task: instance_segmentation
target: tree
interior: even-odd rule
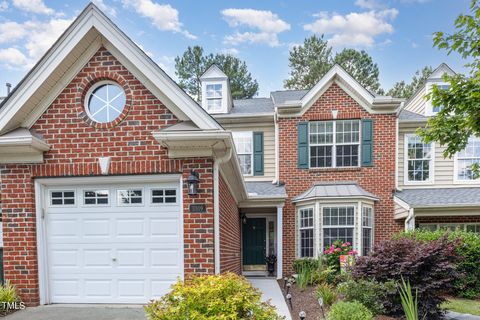
[[[450,85],[449,90],[443,90],[434,85],[432,91],[428,96],[434,106],[442,108],[437,115],[429,119],[425,128],[417,130],[419,134],[426,143],[436,141],[445,146],[444,157],[451,157],[466,147],[470,136],[480,136],[480,16],[480,7],[477,0],[472,0],[470,8],[472,14],[460,14],[455,21],[456,32],[452,34],[446,34],[437,31],[434,35],[434,45],[440,49],[445,49],[448,53],[457,52],[465,59],[472,61],[465,65],[469,71],[469,75],[456,74],[452,76],[444,75],[442,79]],[[472,166],[473,171],[478,173],[478,164]]]
[[[334,62],[341,66],[365,88],[373,92],[378,92],[380,88],[379,77],[379,71],[378,66],[367,52],[363,50],[361,52],[354,49],[345,49],[335,55]]]
[[[289,89],[310,89],[325,75],[332,66],[332,49],[328,46],[328,42],[324,39],[323,34],[320,38],[315,35],[305,39],[303,45],[295,46],[290,50],[289,62],[290,72],[290,78],[284,81],[285,87]]]
[[[203,74],[212,64],[216,64],[229,78],[232,96],[234,99],[249,98],[253,97],[258,92],[258,82],[254,79],[249,71],[245,62],[231,55],[219,54],[211,54],[205,55],[202,47],[198,46],[188,47],[181,57],[177,56],[175,59],[175,72],[179,80],[179,85],[198,101],[201,101],[201,83],[200,78]]]
[[[417,70],[412,78],[412,81],[408,84],[403,80],[396,83],[394,85],[387,93],[387,95],[398,98],[403,98],[407,99],[411,97],[425,82],[432,73],[433,71],[432,67],[426,66],[420,70]]]
[[[292,48],[290,52],[289,62],[290,72],[290,78],[285,81],[285,87],[289,89],[310,89],[331,69],[334,64],[339,64],[359,82],[362,86],[371,91],[376,92],[380,92],[379,74],[379,70],[377,65],[366,51],[358,51],[354,49],[345,49],[333,56],[332,49],[328,44],[323,35],[319,37],[315,35],[305,39],[303,44]]]

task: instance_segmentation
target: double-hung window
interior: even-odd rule
[[[433,152],[431,143],[424,143],[420,137],[413,135],[406,135],[406,169],[407,181],[412,182],[427,182],[431,181],[432,175],[432,167]]]
[[[335,241],[339,240],[353,244],[355,223],[355,206],[343,206],[341,207],[323,207],[323,248],[325,249],[331,246]]]
[[[299,253],[300,257],[314,257],[314,212],[313,208],[307,208],[305,209],[299,209]]]
[[[221,112],[222,110],[222,84],[207,84],[206,87],[206,95],[207,111],[210,112]]]
[[[456,161],[456,166],[457,170],[456,175],[456,180],[462,181],[475,180],[477,177],[472,169],[472,165],[476,163],[480,163],[480,139],[476,137],[470,137],[467,145],[465,149],[457,154]]]
[[[372,250],[373,230],[373,218],[372,207],[367,206],[363,206],[362,209],[362,255],[368,255],[368,253]]]
[[[244,131],[242,132],[234,132],[232,133],[237,153],[241,169],[243,175],[253,175],[253,132],[249,131]]]
[[[355,167],[359,165],[360,131],[360,120],[338,120],[336,121],[317,121],[309,123],[310,162],[310,168],[316,168],[341,167]]]

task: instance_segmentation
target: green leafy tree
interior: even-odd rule
[[[358,51],[354,49],[345,49],[333,56],[332,49],[328,44],[323,35],[319,37],[315,35],[305,39],[302,45],[296,46],[291,49],[289,58],[290,76],[284,83],[286,88],[291,89],[310,89],[331,69],[334,64],[339,64],[349,73],[362,85],[369,90],[375,92],[381,91],[379,80],[379,70],[377,65],[366,51]]]
[[[204,54],[204,49],[199,46],[188,47],[182,56],[175,57],[175,72],[179,80],[179,85],[198,101],[201,101],[201,85],[200,78],[203,74],[212,64],[216,64],[229,78],[232,96],[234,99],[249,98],[253,97],[258,91],[258,82],[254,79],[249,71],[245,62],[233,56],[224,54]]]
[[[285,87],[289,89],[310,89],[327,73],[332,66],[332,50],[329,46],[323,35],[319,37],[315,35],[305,39],[303,45],[295,46],[290,50],[289,62],[290,72],[290,78],[284,81]]]
[[[373,62],[372,58],[365,50],[359,51],[352,49],[344,49],[344,50],[335,55],[334,62],[341,66],[361,84],[365,88],[373,92],[378,92],[380,88],[379,77],[379,69],[377,64]]]
[[[393,97],[409,99],[425,82],[432,73],[433,71],[432,67],[426,66],[420,70],[417,70],[412,78],[412,81],[408,84],[403,80],[396,83],[394,85],[386,94]]]
[[[442,90],[434,85],[428,97],[434,106],[441,107],[441,111],[436,116],[429,119],[426,127],[418,132],[426,143],[436,141],[445,146],[444,157],[450,157],[465,148],[470,136],[480,136],[480,17],[480,8],[478,0],[471,0],[470,14],[460,14],[455,21],[456,32],[449,34],[438,32],[434,33],[434,44],[437,48],[446,50],[449,54],[455,52],[461,55],[463,59],[469,60],[465,67],[470,70],[468,75],[458,74],[452,76],[444,75],[444,80],[451,87],[447,90]],[[472,170],[478,174],[478,165],[473,165]]]

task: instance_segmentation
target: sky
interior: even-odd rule
[[[464,72],[464,61],[456,54],[450,55],[432,46],[432,34],[437,31],[454,32],[453,21],[461,13],[468,13],[470,0],[283,0],[279,1],[265,0],[207,0],[96,0],[92,1],[171,76],[175,79],[174,59],[185,51],[188,46],[198,45],[203,47],[206,53],[226,53],[234,55],[245,61],[252,75],[259,83],[259,97],[269,96],[270,91],[283,89],[284,80],[289,76],[288,56],[291,48],[302,43],[307,36],[324,34],[335,53],[345,48],[366,50],[380,68],[380,84],[387,90],[397,81],[410,80],[415,71],[427,65],[435,67],[444,61],[456,71]],[[6,82],[16,85],[41,57],[88,3],[88,1],[28,0],[0,0],[0,96],[6,95]]]

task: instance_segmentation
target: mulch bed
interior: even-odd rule
[[[293,308],[290,307],[288,301],[286,301],[288,306],[289,306],[292,317],[293,320],[299,319],[299,313],[303,310],[306,314],[306,320],[321,320],[325,319],[322,314],[322,311],[319,305],[317,300],[315,291],[315,287],[306,287],[303,291],[298,288],[294,283],[289,291],[292,295],[292,304]],[[283,288],[284,284],[284,280],[278,280],[279,285],[282,291],[284,298],[286,295],[286,290]],[[384,316],[377,316],[374,320],[394,320],[395,318]],[[329,310],[324,310],[326,315]]]

